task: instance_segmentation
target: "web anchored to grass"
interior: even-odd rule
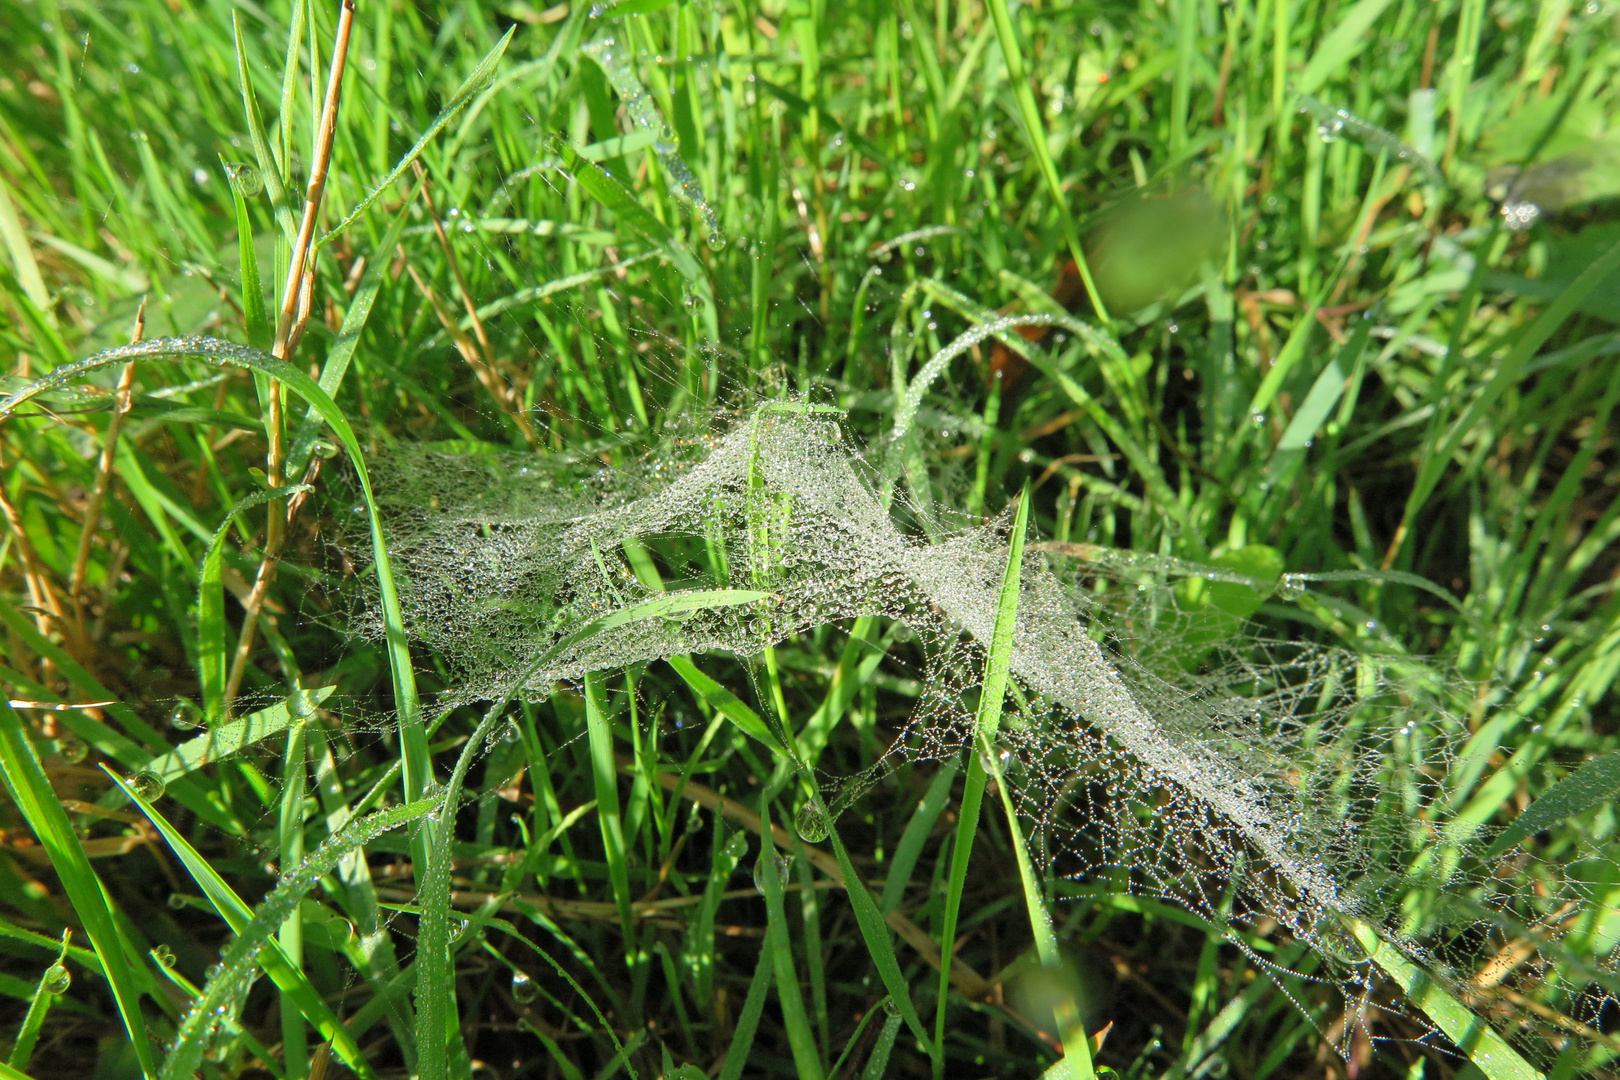
[[[761,405],[723,436],[672,437],[626,472],[606,472],[592,459],[505,457],[424,446],[397,449],[376,465],[408,630],[455,663],[458,699],[548,698],[558,683],[651,660],[719,649],[745,658],[836,619],[891,619],[919,635],[927,660],[926,687],[907,726],[875,768],[854,777],[822,777],[798,824],[807,841],[821,841],[837,817],[899,761],[980,755],[1014,792],[1039,862],[1063,896],[1110,889],[1165,898],[1222,927],[1285,987],[1315,980],[1339,984],[1353,1016],[1338,1032],[1342,1049],[1382,1009],[1402,1010],[1401,984],[1451,1040],[1516,1061],[1513,1051],[1457,1003],[1465,1001],[1538,1056],[1548,1035],[1596,1035],[1581,1020],[1598,1015],[1620,984],[1613,963],[1570,966],[1569,938],[1585,956],[1615,913],[1602,862],[1555,868],[1516,851],[1485,854],[1492,835],[1458,812],[1447,779],[1474,766],[1452,684],[1438,667],[1416,659],[1251,637],[1239,624],[1273,588],[1285,601],[1303,592],[1301,582],[1071,545],[1045,545],[1024,563],[1006,712],[993,747],[975,747],[973,716],[1007,551],[1007,522],[959,529],[909,508],[918,535],[905,533],[885,505],[883,472],[847,441],[834,411],[797,401]],[[811,724],[751,731],[785,757],[811,767],[827,735]],[[1314,953],[1289,971],[1270,961],[1251,931],[1271,920],[1286,927]],[[692,599],[655,615],[650,604]],[[582,639],[577,629],[593,622],[606,628]],[[606,627],[609,615],[647,612]]]

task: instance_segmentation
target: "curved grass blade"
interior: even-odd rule
[[[299,867],[286,874],[225,951],[218,974],[213,977],[183,1019],[170,1056],[164,1062],[160,1080],[186,1080],[198,1068],[210,1038],[237,999],[247,989],[251,973],[267,943],[312,888],[344,855],[387,831],[427,815],[443,804],[439,799],[423,799],[373,814],[353,823],[328,839]]]
[[[277,378],[312,405],[332,429],[350,455],[367,506],[376,576],[401,738],[402,769],[406,797],[413,802],[421,798],[432,775],[426,737],[422,724],[419,697],[381,520],[359,443],[347,418],[331,397],[302,370],[259,350],[213,337],[161,338],[112,349],[58,368],[0,401],[0,420],[9,415],[22,403],[101,368],[135,360],[198,357],[222,366],[231,365]]]
[[[58,957],[42,974],[12,1048],[9,1064],[13,1069],[26,1069],[37,1043],[39,1034],[51,1006],[64,990],[58,979],[58,973],[66,970],[64,965],[68,956],[71,932],[64,931]]]
[[[138,1002],[139,994],[152,982],[144,966],[126,953],[124,940],[119,933],[107,897],[64,810],[51,787],[35,749],[17,713],[5,702],[0,700],[0,770],[16,804],[49,857],[71,904],[82,922],[111,987],[114,1000],[145,1077],[155,1076],[153,1052]]]
[[[375,1074],[357,1043],[296,964],[288,958],[272,936],[257,957],[258,964],[305,1018],[327,1039],[345,1063],[362,1077],[374,1080]],[[105,770],[119,788],[124,791],[158,830],[218,914],[236,934],[242,934],[253,921],[254,912],[172,824],[149,803],[138,795],[122,777]]]

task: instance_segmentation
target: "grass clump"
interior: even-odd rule
[[[0,856],[0,992],[9,1076],[724,1076],[938,1076],[1609,1075],[1616,1046],[1614,807],[1616,277],[1614,11],[1600,4],[1168,0],[1166,4],[764,3],[185,5],[1,1],[0,330],[10,358],[1,421],[4,851]]]

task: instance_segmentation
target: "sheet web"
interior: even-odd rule
[[[1448,781],[1466,748],[1466,686],[1434,662],[1258,636],[1198,597],[1211,577],[1266,590],[1273,585],[1173,560],[1088,549],[1078,558],[1033,549],[1027,556],[1012,659],[1014,684],[996,751],[1048,872],[1064,892],[1111,891],[1149,895],[1185,907],[1228,933],[1287,990],[1315,981],[1342,989],[1350,1021],[1337,1028],[1341,1051],[1378,1009],[1404,1011],[1414,1022],[1369,1030],[1445,1041],[1379,977],[1350,926],[1369,925],[1539,1059],[1568,1038],[1587,1036],[1617,987],[1615,952],[1597,969],[1570,961],[1615,919],[1602,860],[1535,861],[1520,850],[1486,861],[1491,831],[1459,824]],[[961,528],[897,505],[884,475],[846,435],[836,411],[798,401],[766,402],[732,423],[681,427],[622,469],[608,470],[592,455],[507,456],[438,445],[398,445],[375,466],[409,630],[452,665],[452,702],[551,695],[559,683],[653,659],[717,650],[743,657],[832,621],[871,615],[906,623],[922,640],[929,667],[914,712],[882,758],[857,776],[822,777],[822,801],[836,817],[901,761],[942,760],[973,751],[972,713],[1007,550],[1006,520]],[[765,598],[639,618],[574,641],[580,627],[668,595],[751,589]],[[1312,959],[1287,971],[1243,942],[1269,919],[1309,948]],[[909,533],[896,524],[901,508],[924,526]],[[1583,935],[1580,950],[1561,948],[1569,934]]]

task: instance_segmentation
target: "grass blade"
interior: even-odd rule
[[[812,1029],[805,1011],[788,932],[783,897],[783,875],[777,870],[777,858],[769,818],[770,789],[761,796],[762,848],[755,882],[764,890],[768,914],[765,953],[771,956],[780,1005],[797,1073],[801,1080],[822,1080],[825,1074]],[[854,884],[852,893],[861,886]]]
[[[369,1080],[376,1076],[361,1049],[296,963],[289,958],[277,940],[271,938],[257,957],[257,962],[285,996],[333,1047],[345,1064]],[[254,912],[173,825],[122,778],[108,771],[109,777],[124,791],[156,828],[217,913],[236,935],[244,933],[253,921]]]
[[[1008,559],[998,600],[996,621],[986,660],[973,746],[969,753],[968,772],[949,865],[946,900],[941,936],[942,965],[934,1037],[935,1078],[942,1076],[946,1017],[950,985],[949,974],[965,881],[987,779],[983,756],[976,748],[993,745],[1009,681],[1013,639],[1025,541],[1029,518],[1029,494],[1026,486],[1014,520]]]
[[[1534,1068],[1483,1019],[1474,1013],[1427,973],[1382,939],[1373,928],[1357,920],[1345,918],[1346,925],[1374,963],[1393,979],[1412,1002],[1433,1020],[1453,1043],[1491,1080],[1543,1080],[1543,1074]]]
[[[614,753],[611,720],[602,697],[600,675],[591,672],[583,681],[588,738],[599,821],[607,859],[609,876],[624,936],[627,955],[636,955],[636,942],[617,782],[617,766]]]
[[[490,81],[516,30],[514,24],[460,85],[439,113],[395,166],[363,199],[330,230],[319,238],[315,246],[317,250],[334,239],[356,221],[418,158],[428,145],[473,99]]]
[[[1512,823],[1483,854],[1482,858],[1489,861],[1500,857],[1518,843],[1566,818],[1574,816],[1609,802],[1620,792],[1620,752],[1613,752],[1590,761],[1557,783],[1517,816]]]
[[[154,1057],[137,999],[150,980],[146,967],[126,952],[125,943],[118,930],[107,897],[66,814],[53,791],[33,745],[17,713],[5,702],[0,700],[0,770],[16,804],[50,858],[68,898],[79,917],[106,974],[117,1007],[144,1075],[155,1076]]]

